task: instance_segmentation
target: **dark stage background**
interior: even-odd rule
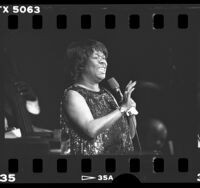
[[[130,79],[138,81],[136,89],[132,96],[136,102],[139,113],[138,117],[138,126],[139,136],[142,136],[147,128],[143,120],[146,118],[156,118],[162,121],[168,130],[168,139],[173,139],[175,146],[175,151],[180,152],[189,152],[194,144],[193,139],[196,126],[195,116],[196,90],[196,80],[199,45],[196,32],[183,30],[174,29],[154,30],[151,25],[151,17],[147,14],[148,19],[141,19],[141,29],[130,30],[124,20],[127,13],[118,18],[115,30],[104,29],[103,22],[101,16],[107,12],[99,9],[95,16],[92,20],[93,26],[90,30],[84,30],[80,29],[80,21],[77,21],[81,15],[78,9],[75,11],[69,10],[70,15],[67,29],[61,30],[56,29],[56,12],[49,11],[43,18],[44,23],[42,30],[31,30],[28,16],[23,17],[23,24],[19,21],[19,29],[11,31],[11,30],[2,31],[1,39],[2,51],[6,48],[11,61],[16,61],[23,80],[30,84],[38,96],[41,109],[40,115],[35,118],[35,124],[40,127],[50,129],[59,129],[59,103],[65,87],[69,84],[67,78],[64,74],[64,67],[66,63],[65,53],[67,46],[70,42],[84,38],[90,38],[98,40],[104,43],[109,50],[107,79],[114,76],[120,84],[122,91]],[[106,87],[106,80],[102,84]],[[153,85],[147,83],[147,82],[155,83]]]

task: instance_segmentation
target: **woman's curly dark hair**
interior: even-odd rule
[[[108,57],[108,53],[107,49],[104,44],[100,42],[95,40],[88,39],[86,40],[79,41],[77,42],[73,42],[68,46],[67,51],[68,66],[70,70],[71,78],[72,76],[73,81],[76,81],[80,76],[82,72],[85,67],[87,61],[94,51],[99,51],[103,53],[106,57],[106,58]]]

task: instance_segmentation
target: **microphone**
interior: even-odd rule
[[[123,95],[120,89],[119,83],[118,83],[114,77],[111,78],[107,80],[107,81],[111,89],[112,89],[117,93],[119,94],[120,98],[120,104],[123,100]]]
[[[118,83],[114,77],[111,78],[107,81],[111,89],[112,89],[117,93],[118,93],[120,97],[120,102],[119,102],[120,104],[123,100],[123,95],[120,89],[119,83]],[[135,107],[133,107],[129,109],[126,113],[127,116],[136,115],[138,114],[138,112]]]

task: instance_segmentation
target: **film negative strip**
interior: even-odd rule
[[[4,5],[0,6],[0,19],[1,89],[0,95],[1,117],[0,145],[1,149],[0,162],[0,183],[121,183],[128,182],[132,183],[149,182],[200,182],[199,150],[200,146],[198,116],[200,100],[199,56],[200,32],[199,20],[200,16],[200,7],[196,5],[163,5],[159,4],[145,5],[112,4],[46,5],[37,4],[29,5]]]

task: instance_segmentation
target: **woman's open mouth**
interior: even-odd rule
[[[106,69],[104,68],[99,68],[99,70],[100,72],[105,74],[106,73]]]

